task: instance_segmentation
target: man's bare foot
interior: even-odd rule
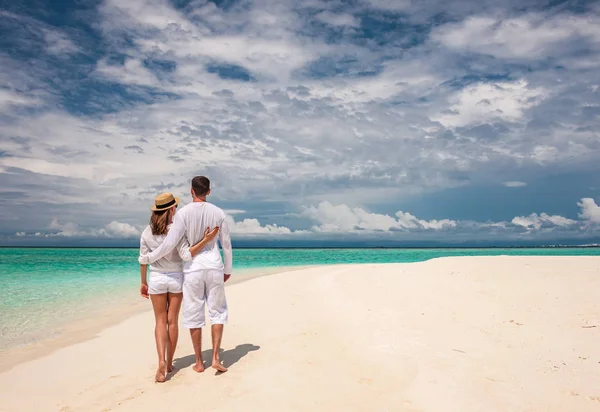
[[[171,363],[169,363],[167,369],[167,373],[169,373],[173,372],[174,368],[173,364]]]
[[[155,382],[160,383],[164,383],[166,380],[166,375],[165,370],[166,364],[162,363],[164,364],[160,364],[157,370],[155,377]]]
[[[226,372],[228,369],[222,365],[220,360],[216,359],[217,360],[213,360],[212,367],[212,368],[217,370],[219,372]]]
[[[201,373],[204,372],[205,369],[202,361],[199,362],[198,362],[193,366],[193,370],[197,372],[197,373]]]

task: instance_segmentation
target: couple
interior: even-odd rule
[[[197,362],[193,368],[196,372],[204,372],[201,344],[202,329],[205,325],[205,306],[207,306],[211,327],[213,350],[212,367],[220,372],[228,371],[220,362],[219,354],[224,324],[229,320],[224,285],[231,275],[232,263],[232,247],[224,211],[205,200],[210,193],[210,180],[202,175],[192,178],[191,191],[193,201],[176,213],[179,200],[169,193],[159,195],[155,200],[149,225],[141,235],[139,260],[141,275],[141,296],[151,299],[155,316],[155,335],[159,364],[155,378],[155,382],[164,382],[168,373],[173,370],[173,358],[178,338],[178,318],[180,307],[183,301],[183,314],[182,327],[189,328]],[[222,261],[216,238],[218,233],[224,258]],[[150,264],[150,275],[146,274]]]

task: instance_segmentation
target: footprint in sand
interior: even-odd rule
[[[513,320],[510,320],[509,323],[512,323],[517,325],[518,326],[522,326],[522,323],[517,322]]]

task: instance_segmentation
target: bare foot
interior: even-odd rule
[[[159,383],[163,383],[166,381],[165,366],[167,366],[163,363],[164,364],[160,364],[157,370],[155,377],[155,382]]]
[[[198,362],[193,366],[193,370],[197,372],[197,373],[201,373],[204,372],[205,369],[202,361],[199,362]]]
[[[226,372],[228,369],[222,365],[220,360],[216,359],[217,360],[213,360],[212,367],[212,368],[217,370],[219,372]]]
[[[169,373],[173,372],[174,368],[173,364],[171,362],[169,365],[168,363],[167,372],[168,373]]]

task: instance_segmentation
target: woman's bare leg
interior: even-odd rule
[[[150,296],[154,310],[155,320],[155,336],[158,358],[158,368],[155,377],[155,382],[165,382],[166,378],[166,351],[168,334],[167,331],[167,294],[151,294]]]
[[[167,371],[170,372],[173,370],[173,360],[178,340],[178,318],[182,301],[183,295],[182,293],[168,293],[167,325],[168,331],[168,340],[166,360],[167,367]]]

